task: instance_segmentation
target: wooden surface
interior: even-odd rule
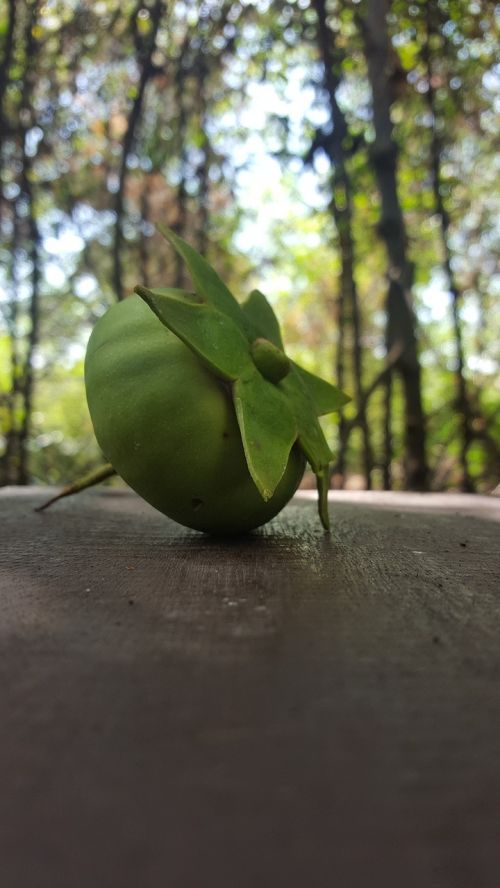
[[[238,541],[214,540],[178,527],[128,493],[94,491],[62,502],[43,515],[31,511],[47,492],[5,490],[0,497],[0,884],[5,888],[399,888],[499,888],[500,875],[500,502],[491,498],[340,494],[332,497],[332,538],[324,537],[309,499],[295,502],[262,532]]]

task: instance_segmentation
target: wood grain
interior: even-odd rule
[[[7,888],[327,888],[499,888],[500,873],[500,502],[491,498],[334,495],[331,502],[333,535],[324,536],[309,499],[297,500],[263,531],[236,541],[216,540],[182,529],[124,491],[88,492],[41,515],[33,512],[47,491],[5,491],[0,495],[0,883]]]

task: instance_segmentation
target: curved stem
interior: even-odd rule
[[[106,464],[93,471],[63,488],[63,490],[45,502],[40,506],[36,507],[35,511],[40,512],[46,509],[59,500],[63,498],[80,492],[99,483],[116,474],[115,470],[111,464]]]

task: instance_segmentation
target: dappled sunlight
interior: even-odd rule
[[[341,421],[328,419],[324,427],[335,452],[335,485],[401,486],[490,491],[499,483],[499,466],[498,245],[498,173],[494,142],[499,82],[493,8],[481,3],[397,4],[385,22],[379,0],[348,4],[294,0],[279,5],[251,0],[223,5],[150,2],[143,7],[106,0],[84,5],[71,3],[6,4],[0,14],[0,104],[4,126],[0,146],[1,209],[0,332],[0,482],[63,481],[88,469],[96,454],[86,409],[81,365],[91,328],[116,298],[127,297],[136,285],[190,287],[189,275],[161,243],[155,226],[163,221],[208,256],[239,301],[258,286],[281,315],[288,353],[313,371],[341,385],[354,396]],[[385,64],[374,61],[374,45]]]

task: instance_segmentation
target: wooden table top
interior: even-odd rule
[[[95,490],[61,502],[44,514],[32,511],[48,494],[34,488],[0,492],[0,885],[7,888],[376,888],[499,888],[500,876],[500,500],[486,497],[348,493],[331,495],[332,535],[324,536],[308,497],[296,500],[263,530],[240,540],[215,540],[175,525],[128,492]]]

